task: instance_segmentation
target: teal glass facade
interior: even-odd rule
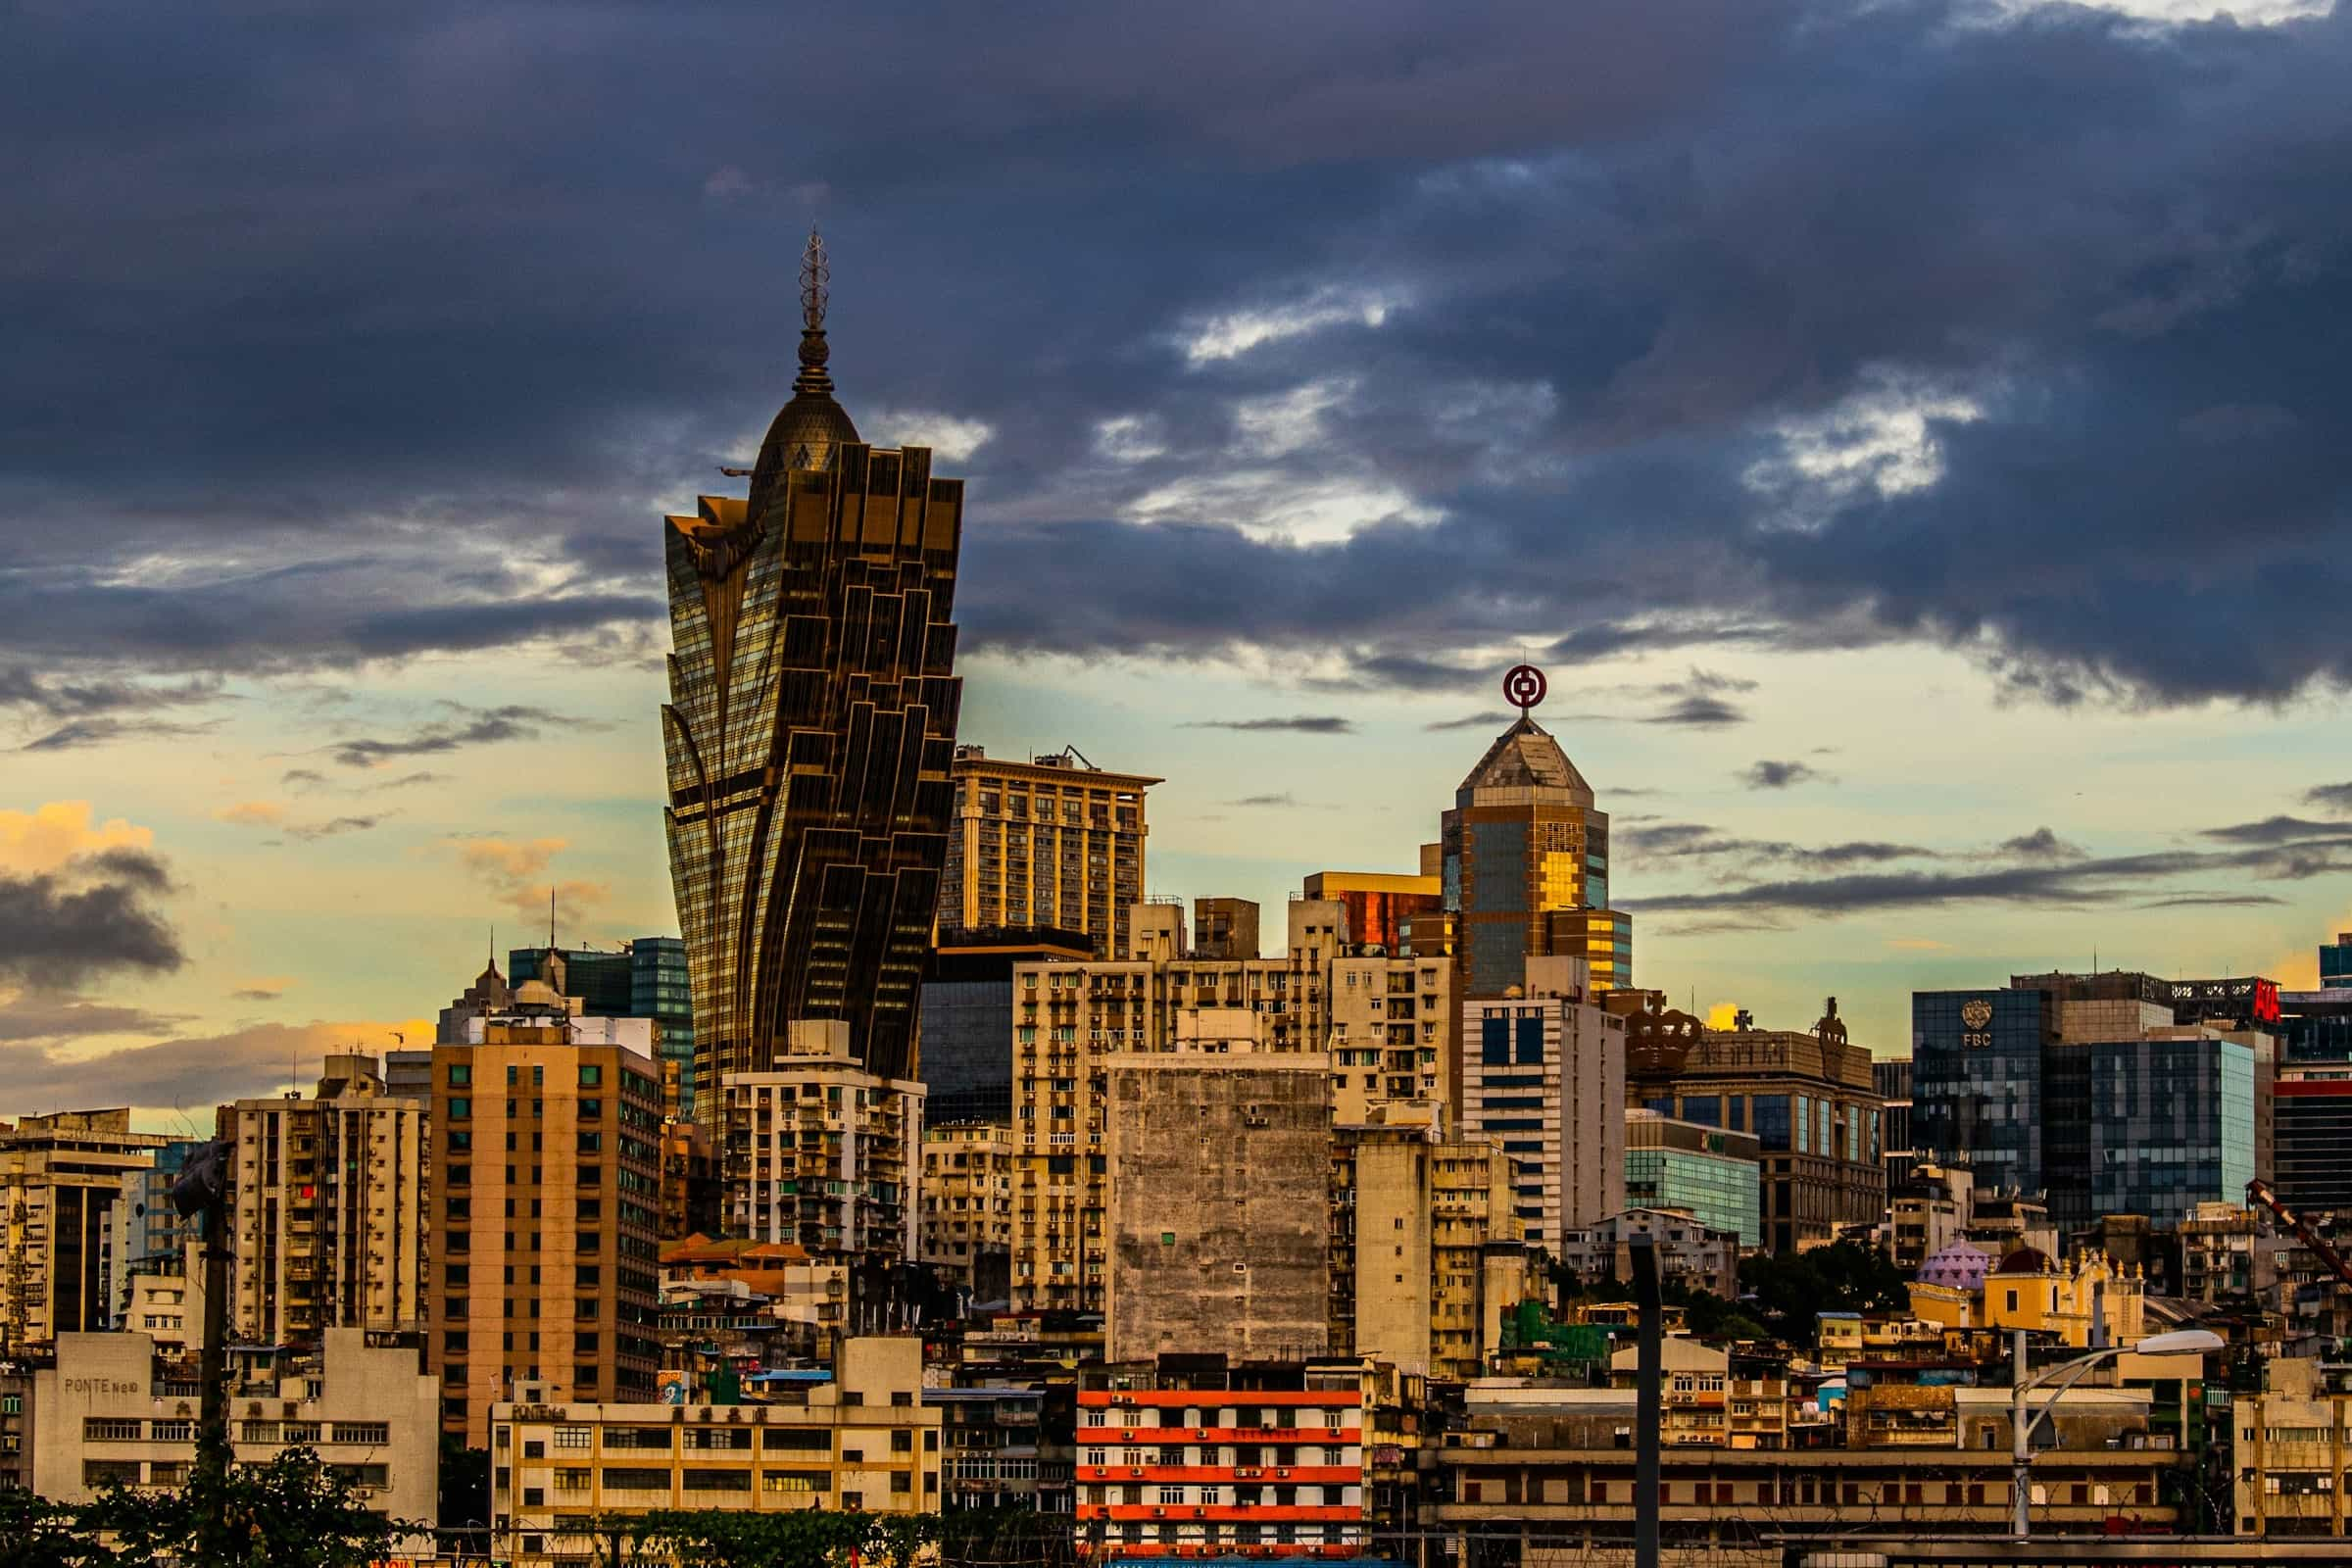
[[[2250,1046],[2220,1039],[2156,1040],[2093,1043],[2089,1048],[2093,1204],[2099,1214],[2132,1213],[2168,1225],[2192,1216],[2197,1202],[2240,1200],[2255,1172],[2255,1065]]]
[[[1759,1247],[1762,1237],[1758,1168],[1755,1162],[1709,1152],[1668,1148],[1628,1149],[1625,1157],[1626,1206],[1689,1209],[1701,1224],[1717,1230],[1737,1232],[1743,1247]]]

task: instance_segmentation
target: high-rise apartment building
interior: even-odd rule
[[[1106,1358],[1114,1362],[1172,1354],[1221,1354],[1237,1361],[1297,1360],[1327,1351],[1330,1286],[1328,1244],[1330,1097],[1322,1062],[1311,1054],[1255,1052],[1247,1013],[1203,1011],[1200,1035],[1168,1051],[1119,1053],[1106,1060]]]
[[[175,1273],[181,1268],[185,1246],[200,1239],[201,1216],[180,1216],[169,1196],[191,1153],[208,1146],[210,1141],[176,1140],[156,1148],[153,1165],[124,1172],[121,1197],[111,1210],[111,1256],[114,1261],[115,1318],[122,1321],[137,1280],[143,1274]]]
[[[673,639],[669,703],[662,709],[668,777],[667,827],[673,888],[693,983],[697,1085],[775,1066],[791,1021],[836,1019],[850,1023],[852,1054],[882,1078],[912,1077],[917,989],[940,897],[940,874],[953,825],[952,771],[959,698],[952,609],[961,527],[962,482],[933,475],[929,448],[869,448],[833,396],[824,327],[825,266],[814,235],[804,268],[801,373],[760,449],[746,498],[700,496],[696,514],[667,516],[663,533]]]
[[[946,852],[937,920],[943,940],[999,927],[1050,927],[1086,933],[1097,958],[1113,958],[1127,950],[1129,911],[1146,893],[1146,794],[1161,778],[1098,769],[1073,748],[1020,761],[991,758],[980,745],[957,746],[954,757],[955,829]]]
[[[1522,1299],[1542,1292],[1534,1250],[1515,1211],[1515,1161],[1492,1141],[1449,1139],[1438,1123],[1383,1120],[1363,1125],[1336,1125],[1332,1131],[1330,1351],[1389,1363],[1402,1373],[1458,1381],[1485,1375],[1489,1355],[1501,1346],[1501,1325]]]
[[[1639,1010],[1627,1018],[1629,1104],[1698,1125],[1753,1136],[1760,1158],[1759,1218],[1764,1249],[1785,1253],[1834,1240],[1843,1226],[1876,1222],[1884,1216],[1887,1198],[1881,1109],[1867,1049],[1851,1043],[1832,998],[1813,1031],[1706,1030],[1686,1014]]]
[[[907,1260],[916,1255],[924,1090],[920,1082],[883,1077],[864,1068],[852,1053],[850,1027],[842,1020],[801,1020],[789,1025],[788,1049],[768,1071],[725,1074],[717,1090],[724,1128],[725,1203],[730,1233],[757,1241],[796,1243],[815,1254]]]
[[[1022,762],[992,756],[979,744],[955,747],[955,825],[939,886],[939,931],[943,943],[1000,926],[1049,926],[1059,931],[1084,931],[1100,960],[1127,953],[1127,911],[1143,901],[1143,796],[1161,780],[1140,773],[1112,773],[1090,762],[1074,746]]]
[[[1147,902],[1131,912],[1129,956],[1115,961],[1020,963],[1015,967],[1013,1039],[1016,1199],[1012,1297],[1016,1308],[1102,1311],[1106,1275],[1106,1121],[1110,1058],[1122,1053],[1166,1051],[1242,1018],[1251,1051],[1311,1054],[1318,1071],[1327,1069],[1330,1021],[1326,985],[1330,961],[1341,949],[1344,913],[1336,904],[1292,902],[1285,957],[1204,960],[1189,955],[1183,906]]]
[[[219,1135],[233,1144],[229,1325],[240,1343],[314,1348],[328,1329],[352,1328],[384,1333],[419,1333],[425,1326],[425,1247],[428,1230],[426,1119],[430,1102],[390,1096],[372,1056],[327,1056],[313,1098],[249,1099],[220,1107]]]
[[[1352,946],[1331,961],[1328,983],[1332,1091],[1336,1122],[1359,1123],[1372,1119],[1375,1107],[1412,1102],[1446,1103],[1449,1114],[1459,1114],[1452,1094],[1457,1072],[1450,1046],[1459,1029],[1452,998],[1453,966],[1442,957],[1418,957],[1402,953],[1383,954]]]
[[[1457,912],[1456,958],[1463,972],[1457,993],[1465,998],[1497,997],[1523,980],[1526,960],[1550,955],[1584,961],[1595,994],[1631,985],[1631,918],[1609,907],[1608,815],[1595,808],[1592,790],[1550,734],[1524,715],[1495,740],[1456,792],[1454,808],[1443,815],[1444,891],[1447,906]]]
[[[1008,1292],[1013,1226],[1013,1145],[1008,1124],[996,1122],[964,1122],[924,1127],[920,1201],[920,1258],[972,1290],[977,1299],[1002,1300]]]
[[[476,1044],[436,1046],[433,1056],[429,1366],[441,1383],[444,1426],[475,1446],[487,1446],[489,1409],[517,1379],[544,1383],[588,1402],[652,1401],[660,1352],[653,1336],[658,1304],[661,1088],[658,1066],[643,1046],[651,1031],[614,1029],[630,1021],[572,1016],[559,1005],[475,1021]]]
[[[1530,1240],[1555,1250],[1564,1232],[1591,1224],[1625,1207],[1625,1023],[1592,1002],[1583,961],[1563,956],[1529,960],[1518,996],[1462,999],[1464,1054],[1463,1136],[1494,1141],[1514,1159],[1514,1211]]]
[[[149,1166],[168,1138],[131,1132],[126,1107],[24,1117],[12,1126],[0,1123],[0,1223],[5,1223],[5,1249],[0,1253],[0,1355],[16,1359],[34,1348],[52,1347],[59,1335],[113,1328],[119,1290],[113,1220],[126,1175]]]

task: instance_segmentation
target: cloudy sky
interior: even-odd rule
[[[557,903],[566,942],[673,930],[659,820],[659,521],[750,454],[792,376],[796,258],[812,220],[832,244],[834,375],[868,439],[928,441],[971,485],[961,596],[966,739],[1165,774],[1152,808],[1153,891],[1281,899],[1319,867],[1404,868],[1500,718],[1497,675],[1524,653],[1551,672],[1545,720],[1604,796],[1642,982],[1795,1028],[1833,992],[1874,1050],[1907,1049],[1907,991],[2061,962],[2313,978],[2312,945],[2352,918],[2352,760],[2343,744],[2352,567],[2352,18],[2325,7],[1709,0],[1344,7],[858,4],[789,19],[771,6],[253,4],[22,6],[0,64],[0,1114],[128,1102],[158,1128],[315,1070],[324,1049],[385,1046]]]

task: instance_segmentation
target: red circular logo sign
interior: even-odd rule
[[[1503,690],[1507,701],[1518,707],[1524,711],[1543,703],[1547,691],[1547,684],[1544,672],[1531,664],[1522,663],[1511,668],[1504,677]]]

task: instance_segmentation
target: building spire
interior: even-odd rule
[[[829,297],[829,265],[820,232],[812,226],[803,257],[800,273],[803,331],[798,357],[802,369],[794,384],[795,393],[831,395],[832,385],[826,368],[830,354],[823,325]]]

